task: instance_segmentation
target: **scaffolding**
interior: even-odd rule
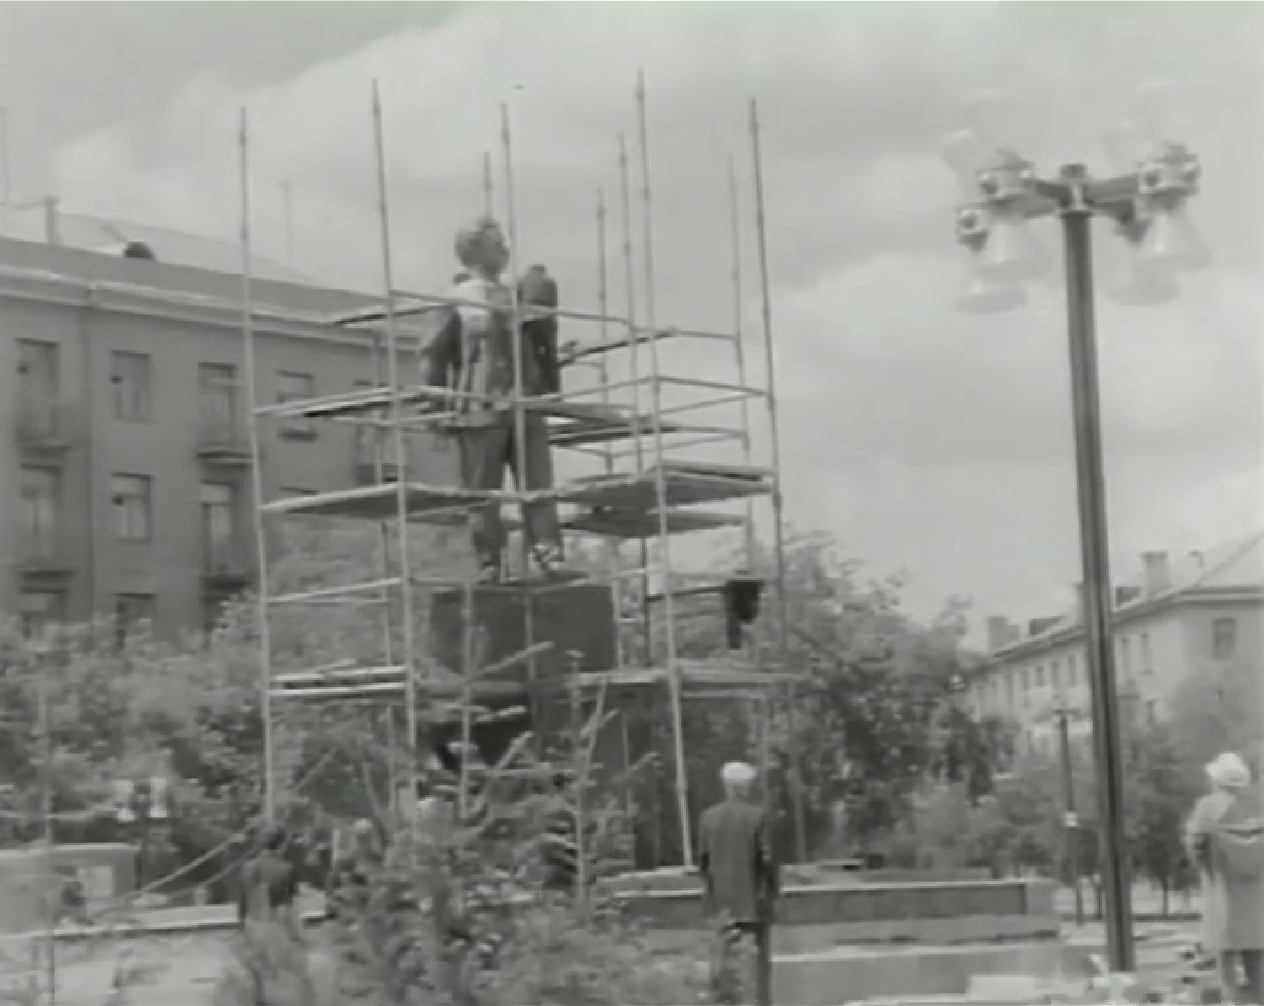
[[[462,597],[468,637],[476,593],[503,592],[520,595],[527,643],[526,696],[528,707],[575,689],[666,690],[670,702],[675,801],[685,866],[692,865],[691,810],[685,756],[684,703],[691,697],[737,696],[768,704],[783,700],[792,716],[794,675],[790,673],[775,370],[758,109],[751,101],[749,123],[764,386],[750,384],[742,328],[745,307],[737,167],[728,161],[728,239],[732,246],[732,328],[726,332],[663,327],[656,318],[653,197],[644,80],[638,75],[636,93],[637,200],[628,142],[618,136],[618,263],[625,301],[622,314],[611,308],[610,224],[606,195],[597,190],[595,215],[598,304],[595,310],[527,307],[514,294],[510,322],[515,334],[524,320],[551,316],[588,335],[564,342],[562,362],[571,387],[544,395],[524,395],[522,339],[514,337],[516,472],[525,471],[524,425],[528,415],[544,417],[558,465],[553,490],[480,492],[443,483],[419,461],[413,442],[452,423],[455,402],[486,397],[416,384],[411,365],[418,316],[475,302],[398,289],[393,272],[390,208],[381,98],[375,82],[371,95],[382,289],[377,307],[308,319],[323,328],[360,333],[372,358],[376,387],[304,400],[262,404],[256,391],[256,327],[263,325],[252,291],[250,131],[245,110],[240,119],[241,322],[259,576],[257,593],[263,706],[266,812],[274,813],[277,798],[275,722],[283,707],[306,700],[403,702],[409,773],[416,772],[425,725],[469,698],[500,700],[522,688],[474,671],[471,641],[463,640],[461,667],[440,668],[420,649],[428,625],[417,617],[418,601],[447,590]],[[736,661],[732,667],[686,661],[678,651],[678,609],[685,598],[722,592],[726,577],[703,579],[678,572],[671,548],[679,536],[742,529],[747,573],[757,561],[755,503],[771,503],[772,615],[777,655]],[[520,571],[500,586],[475,585],[473,571],[437,570],[413,540],[412,526],[459,528],[474,506],[514,506],[546,499],[558,506],[565,536],[605,543],[606,566],[557,580],[529,576],[528,537],[520,532]],[[376,522],[381,536],[381,570],[376,579],[275,594],[268,579],[269,522],[294,517]],[[282,499],[267,498],[261,429],[275,420],[352,425],[373,444],[375,478],[371,484]],[[538,675],[534,660],[555,640],[538,640],[532,614],[536,597],[585,584],[599,584],[614,595],[615,665],[570,681]],[[281,672],[274,666],[271,623],[280,607],[337,604],[373,605],[381,616],[384,637],[379,659]],[[514,152],[509,110],[500,107],[500,217],[509,243],[511,275],[519,278]],[[737,374],[731,382],[667,372],[663,358],[667,346],[701,342],[724,350],[708,356],[708,367],[727,357]],[[768,465],[755,464],[751,413],[762,404],[772,453]],[[792,756],[789,781],[800,858],[805,855],[802,793]],[[728,463],[694,457],[704,444],[710,453],[735,444],[741,458]],[[483,162],[483,211],[494,208],[492,160]],[[646,644],[635,654],[626,637],[628,627],[640,629]],[[704,422],[716,410],[737,411],[737,422]],[[598,471],[572,474],[586,463]],[[635,232],[640,231],[639,278]]]

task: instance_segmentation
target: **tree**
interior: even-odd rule
[[[1131,728],[1125,740],[1126,824],[1134,872],[1153,881],[1160,889],[1166,914],[1169,893],[1187,889],[1194,881],[1181,842],[1181,826],[1200,790],[1194,786],[1197,777],[1183,757],[1173,727],[1170,723],[1157,722]]]
[[[1172,696],[1168,720],[1171,726],[1172,742],[1178,749],[1182,760],[1201,775],[1201,768],[1227,749],[1239,753],[1258,770],[1264,767],[1261,763],[1262,748],[1260,738],[1264,736],[1264,691],[1260,685],[1261,667],[1256,663],[1243,660],[1232,662],[1218,662],[1204,666],[1185,678]]]
[[[843,558],[835,539],[824,533],[790,534],[785,565],[789,634],[784,655],[777,630],[778,613],[772,589],[765,591],[762,614],[753,631],[754,653],[735,654],[726,648],[723,614],[715,597],[685,606],[677,621],[677,650],[686,657],[723,666],[785,672],[797,676],[791,704],[784,690],[774,695],[767,735],[780,822],[779,840],[787,852],[793,849],[790,780],[792,765],[803,781],[810,847],[839,844],[833,833],[836,806],[845,805],[851,847],[883,841],[908,818],[914,796],[929,777],[966,782],[973,799],[990,790],[992,773],[1005,757],[1010,732],[1000,721],[980,723],[955,698],[955,688],[968,664],[962,649],[963,620],[961,602],[951,603],[941,619],[921,625],[900,609],[900,579],[867,580],[860,563]],[[695,794],[712,789],[720,755],[755,757],[763,728],[757,703],[708,702],[705,711],[689,713],[688,749]],[[772,585],[774,557],[765,551],[756,557],[756,570]],[[661,619],[654,621],[648,650],[661,655],[664,634]],[[728,571],[744,563],[735,555],[718,565]]]

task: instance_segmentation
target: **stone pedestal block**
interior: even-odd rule
[[[552,585],[547,589],[519,589],[510,585],[474,588],[469,598],[461,589],[435,593],[431,611],[431,642],[433,655],[444,666],[456,672],[464,671],[466,615],[470,613],[479,665],[485,667],[525,650],[530,643],[551,643],[551,649],[533,660],[536,681],[563,680],[573,652],[577,654],[580,672],[610,671],[616,665],[616,629],[613,593],[608,585],[578,583],[571,585]],[[507,670],[497,679],[527,685],[529,677],[525,661]]]

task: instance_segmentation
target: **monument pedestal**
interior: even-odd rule
[[[537,584],[508,584],[442,591],[434,594],[431,611],[432,652],[442,665],[458,673],[469,673],[465,665],[467,615],[474,634],[475,667],[488,667],[540,643],[550,643],[550,648],[533,659],[515,664],[493,679],[498,682],[515,682],[526,688],[534,670],[534,683],[562,684],[574,658],[581,673],[605,672],[616,666],[617,652],[614,595],[610,586],[579,581],[573,584],[542,581]]]
[[[474,737],[484,758],[494,763],[523,731],[530,728],[540,740],[543,754],[569,752],[573,720],[568,679],[573,667],[581,675],[611,671],[617,664],[617,630],[614,598],[611,586],[581,581],[570,583],[543,580],[440,591],[433,596],[431,611],[431,653],[441,665],[457,673],[466,673],[467,622],[473,633],[475,681],[498,685],[494,695],[478,696],[483,706],[525,706],[526,716],[478,726]],[[604,782],[622,777],[625,765],[622,718],[616,716],[599,732],[594,759],[599,765],[594,774]],[[477,669],[492,666],[543,642],[551,645],[529,661],[520,661],[492,675],[480,675]],[[580,716],[592,715],[591,690],[586,690]]]

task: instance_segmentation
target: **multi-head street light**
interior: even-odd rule
[[[1152,305],[1168,302],[1178,294],[1177,274],[1206,266],[1207,252],[1187,213],[1188,201],[1197,193],[1202,169],[1195,155],[1178,143],[1160,142],[1130,170],[1104,179],[1091,178],[1081,165],[1067,166],[1054,179],[1040,176],[1031,162],[1010,150],[999,150],[973,171],[972,183],[979,198],[957,210],[957,238],[970,254],[975,268],[968,288],[958,306],[973,313],[993,313],[1020,307],[1027,301],[1022,284],[1043,277],[1050,262],[1030,229],[1033,221],[1052,216],[1103,217],[1111,221],[1130,249],[1125,277],[1111,291],[1114,298],[1129,304]]]
[[[1112,642],[1112,601],[1095,322],[1091,224],[1094,217],[1106,218],[1126,241],[1129,253],[1123,282],[1114,289],[1116,299],[1134,305],[1160,305],[1178,295],[1178,274],[1207,265],[1208,254],[1187,214],[1188,201],[1198,192],[1201,176],[1199,161],[1183,144],[1157,142],[1127,170],[1108,178],[1094,178],[1079,163],[1063,167],[1054,178],[1039,175],[1032,163],[1010,150],[1001,150],[966,167],[960,155],[969,137],[957,133],[944,152],[970,187],[970,202],[957,211],[956,233],[974,263],[970,284],[958,306],[973,313],[999,313],[1026,303],[1024,284],[1043,275],[1049,264],[1029,225],[1035,220],[1057,216],[1062,223],[1081,553],[1084,585],[1084,619],[1092,710],[1103,883],[1107,914],[1108,959],[1113,973],[1130,974],[1135,966],[1124,816],[1120,714]]]

